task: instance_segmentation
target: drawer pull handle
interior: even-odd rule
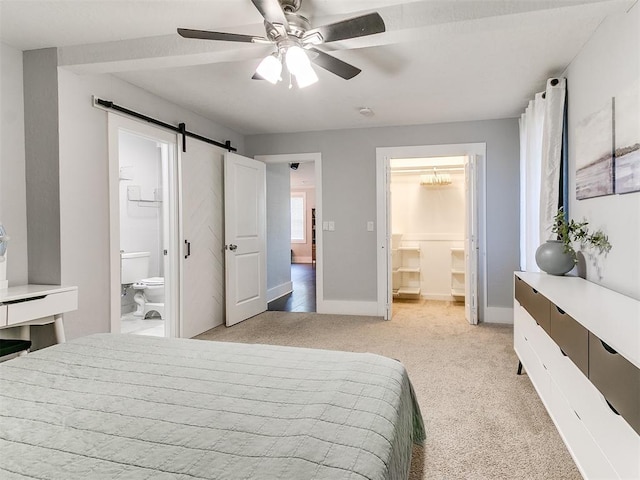
[[[600,340],[603,347],[606,351],[612,354],[617,354],[617,351],[615,350],[607,344],[604,341]]]
[[[534,294],[538,294],[539,293],[536,289],[532,288],[532,290]]]
[[[620,414],[610,403],[609,401],[605,399],[606,402],[609,407],[615,414],[619,416]]]
[[[556,306],[557,311],[562,315],[565,315],[565,311],[560,308]]]
[[[566,356],[564,357],[569,356],[563,351],[565,350],[560,349],[561,352],[563,356]]]

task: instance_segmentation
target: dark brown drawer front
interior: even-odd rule
[[[588,364],[589,358],[588,354],[589,342],[589,331],[552,303],[551,307],[550,330],[550,334],[552,338],[561,349],[586,376],[588,376]]]
[[[609,346],[605,346],[598,337],[589,332],[589,379],[604,396],[609,403],[631,426],[640,435],[640,370],[619,354],[615,353]]]
[[[523,280],[516,276],[514,278],[515,287],[514,285],[515,294],[515,298],[523,307],[526,302],[525,298],[527,294],[527,289],[531,288]]]
[[[516,298],[522,307],[526,309],[527,311],[544,330],[550,334],[550,310],[551,304],[548,299],[534,289],[525,282],[519,278],[515,276],[515,294]]]

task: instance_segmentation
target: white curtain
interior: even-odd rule
[[[552,237],[551,229],[557,212],[560,189],[559,184],[560,178],[563,130],[563,122],[566,88],[566,79],[551,79],[547,81],[545,100],[545,116],[542,140],[542,158],[540,206],[540,237],[543,242]]]
[[[539,271],[535,259],[535,252],[540,243],[540,203],[543,125],[544,121],[545,103],[542,93],[538,93],[528,106],[525,112],[520,119],[520,149],[521,153],[520,160],[521,183],[520,220],[520,267],[522,271]]]
[[[550,238],[553,219],[557,211],[559,194],[559,181],[561,162],[563,117],[566,92],[566,79],[548,79],[546,90],[535,95],[534,100],[530,101],[525,113],[521,115],[520,123],[520,267],[522,271],[540,271],[535,261],[535,252],[539,245]]]

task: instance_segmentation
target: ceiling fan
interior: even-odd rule
[[[264,19],[265,37],[240,34],[178,28],[177,33],[185,38],[266,44],[275,44],[276,51],[263,59],[256,71],[253,79],[264,79],[274,84],[281,80],[283,63],[295,79],[300,88],[314,83],[319,79],[311,67],[311,62],[344,79],[350,79],[361,73],[360,69],[320,50],[316,46],[332,42],[385,32],[385,23],[379,13],[371,13],[313,28],[308,20],[298,13],[302,0],[251,0]]]

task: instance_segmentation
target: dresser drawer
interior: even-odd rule
[[[550,333],[550,312],[551,304],[549,300],[518,277],[516,275],[515,280],[515,294],[516,298],[523,308],[525,308],[540,326],[548,333]]]
[[[528,334],[518,331],[514,339],[514,348],[524,368],[526,374],[544,403],[547,401],[550,387],[551,378],[546,367],[536,354],[532,345],[530,336]]]
[[[7,324],[7,306],[5,305],[0,305],[0,327],[6,326]]]
[[[588,365],[589,357],[588,353],[589,343],[589,331],[559,308],[552,304],[550,315],[550,336],[560,348],[583,373],[586,376],[588,376]]]
[[[607,401],[629,424],[640,436],[640,370],[630,362],[620,355],[590,332],[589,337],[589,379],[603,395]]]
[[[49,294],[40,298],[35,298],[19,302],[7,304],[7,325],[13,325],[49,316],[55,313],[57,314],[77,309],[77,291],[69,291]]]
[[[552,379],[547,408],[562,437],[580,472],[585,479],[615,479],[620,478],[610,461],[600,448],[597,441],[588,430],[578,414],[564,396]]]

